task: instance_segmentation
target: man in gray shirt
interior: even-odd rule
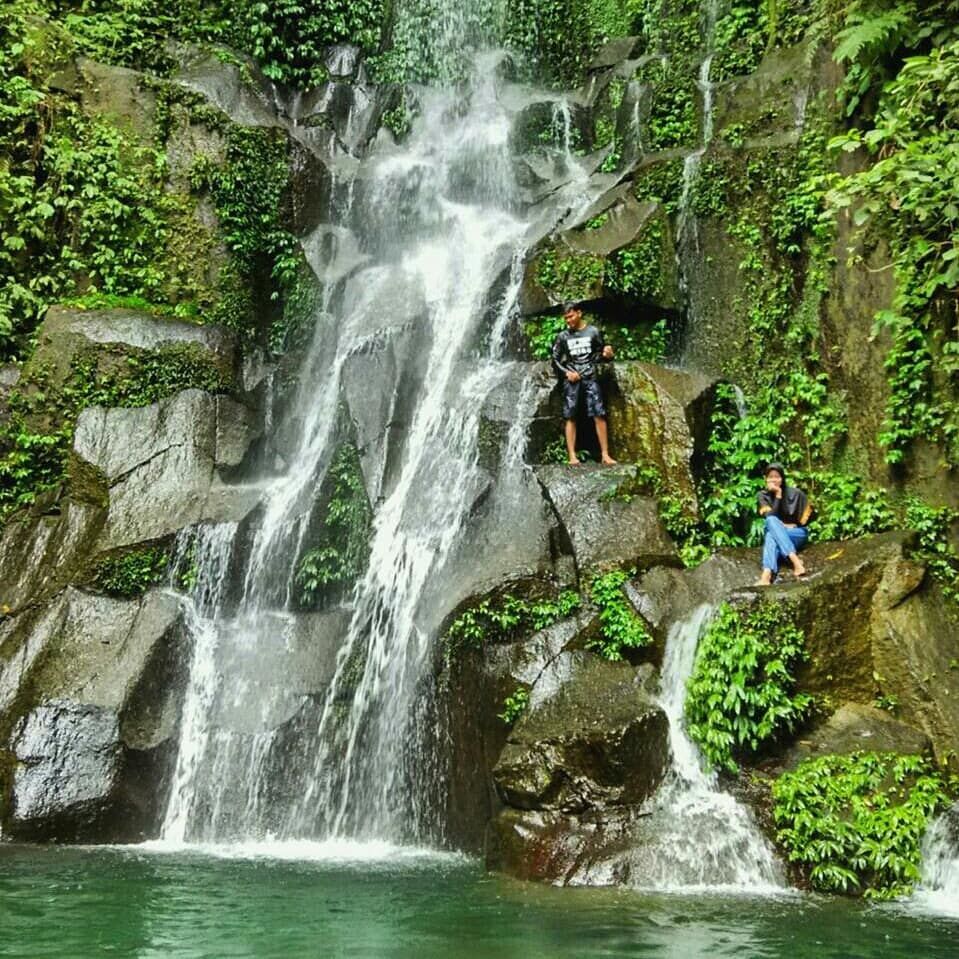
[[[563,379],[563,414],[565,421],[565,438],[570,466],[580,464],[576,451],[577,424],[576,417],[581,396],[585,399],[587,416],[593,417],[603,465],[613,465],[617,462],[609,456],[606,413],[602,392],[596,377],[597,363],[612,360],[613,348],[605,343],[599,329],[585,322],[581,309],[574,303],[566,303],[564,307],[564,318],[567,328],[558,335],[552,347],[553,366]]]

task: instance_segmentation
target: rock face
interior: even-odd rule
[[[56,700],[36,708],[21,721],[14,733],[12,746],[17,763],[13,786],[12,823],[15,834],[25,838],[63,839],[94,838],[104,830],[105,798],[116,792],[121,768],[118,720],[113,710]]]
[[[585,571],[598,565],[634,564],[642,567],[678,563],[676,548],[662,524],[655,499],[621,494],[619,489],[631,481],[630,471],[604,467],[584,466],[573,469],[563,466],[537,467],[536,475],[571,547],[579,571]]]
[[[216,466],[237,464],[251,441],[251,417],[237,404],[198,390],[187,390],[150,406],[131,409],[88,408],[79,416],[74,441],[74,453],[105,475],[110,501],[105,525],[97,544],[102,551],[163,537],[195,522],[241,520],[254,504],[242,489],[232,498],[216,482]]]
[[[46,608],[7,619],[0,628],[0,711],[3,717],[0,734],[9,738],[9,765],[4,771],[10,798],[3,825],[5,835],[26,839],[77,841],[136,840],[155,834],[165,797],[164,786],[173,752],[185,660],[178,604],[172,596],[154,590],[138,600],[115,600],[69,588]]]
[[[929,737],[911,726],[897,720],[888,713],[873,706],[857,703],[846,703],[809,734],[803,736],[787,754],[784,761],[785,768],[790,769],[807,759],[823,755],[846,755],[859,751],[925,754],[931,749]]]
[[[661,783],[668,763],[668,722],[646,689],[652,670],[607,662],[588,652],[563,652],[550,662],[531,689],[528,711],[512,731],[492,774],[498,794],[507,808],[491,822],[488,855],[489,866],[529,878],[568,883],[585,870],[595,871],[605,854],[605,824],[630,817]]]
[[[814,751],[822,751],[822,742],[836,742],[838,751],[845,751],[844,743],[872,739],[891,748],[923,751],[930,742],[937,758],[945,762],[956,748],[959,734],[959,678],[953,664],[959,659],[959,639],[938,590],[927,581],[924,567],[909,556],[911,534],[894,532],[837,544],[816,544],[803,554],[810,574],[802,582],[787,581],[768,590],[753,588],[757,559],[755,551],[724,551],[693,571],[655,569],[632,584],[634,603],[659,636],[703,602],[747,604],[762,598],[787,605],[804,633],[809,659],[797,671],[798,686],[839,711],[814,735],[802,734]],[[880,698],[891,705],[892,715],[871,708]]]
[[[236,373],[238,356],[234,337],[225,329],[211,325],[201,326],[169,318],[159,318],[142,311],[125,309],[84,310],[52,306],[47,312],[39,333],[37,346],[26,371],[42,369],[58,384],[66,379],[72,362],[81,352],[98,349],[107,345],[134,350],[154,350],[176,346],[191,346],[197,351],[230,382]]]
[[[605,806],[641,802],[656,787],[664,772],[665,718],[658,706],[653,705],[641,687],[648,674],[623,664],[609,663],[588,652],[567,652],[558,655],[540,675],[532,690],[528,712],[513,730],[495,768],[494,781],[504,803],[518,809],[555,809],[574,814]]]

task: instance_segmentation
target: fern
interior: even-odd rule
[[[839,62],[853,62],[867,57],[874,60],[897,47],[906,34],[915,30],[917,13],[913,5],[909,4],[897,9],[878,11],[858,11],[850,14],[847,27],[837,34],[838,44],[833,57]]]

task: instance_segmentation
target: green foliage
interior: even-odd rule
[[[840,893],[862,890],[868,898],[885,899],[908,895],[920,877],[920,845],[932,816],[949,805],[959,786],[957,779],[938,773],[923,757],[892,754],[860,753],[849,756],[826,756],[804,762],[797,769],[781,776],[773,785],[773,814],[778,827],[777,838],[787,851],[789,860],[805,868],[815,889]]]
[[[945,507],[935,508],[915,498],[909,498],[905,506],[905,526],[918,534],[918,543],[915,553],[916,558],[925,564],[934,578],[938,581],[946,598],[953,604],[959,606],[959,555],[954,544],[952,530],[959,521],[959,512]]]
[[[810,535],[816,540],[821,541],[849,539],[890,529],[896,525],[898,517],[885,489],[869,489],[859,477],[839,472],[814,472],[805,475],[802,479],[803,486],[814,499],[816,510],[810,526]]]
[[[315,545],[301,557],[296,569],[295,580],[300,589],[299,600],[303,606],[313,606],[328,595],[331,587],[342,588],[354,582],[363,571],[368,559],[372,512],[363,482],[358,451],[354,445],[346,443],[338,448],[321,491],[321,497],[329,496],[319,530],[314,538]]]
[[[530,73],[567,87],[580,83],[586,66],[600,44],[611,38],[634,34],[637,18],[650,4],[649,0],[519,0],[509,5],[506,14],[504,40],[507,47],[523,55]]]
[[[512,726],[525,712],[529,703],[529,691],[524,687],[519,687],[503,701],[503,711],[497,716],[506,724]]]
[[[108,594],[127,598],[140,595],[152,586],[163,581],[166,575],[169,562],[169,556],[166,550],[154,547],[148,547],[109,557],[99,563],[94,574],[94,586]]]
[[[182,201],[163,189],[165,162],[161,152],[140,145],[103,118],[85,116],[74,102],[60,98],[54,111],[45,87],[47,77],[33,76],[30,41],[40,42],[24,23],[19,24],[22,34],[11,36],[5,19],[0,64],[9,63],[0,79],[0,154],[6,158],[0,170],[0,357],[21,354],[31,332],[49,304],[92,289],[111,295],[166,300],[170,282],[167,253],[172,219],[179,211]],[[11,51],[20,48],[20,54],[7,59]]]
[[[645,623],[629,602],[622,588],[631,574],[620,569],[593,577],[589,587],[590,600],[599,608],[600,635],[587,645],[612,662],[622,660],[624,649],[637,649],[650,645],[652,640]]]
[[[233,256],[232,266],[246,286],[273,286],[272,300],[293,293],[300,279],[301,253],[293,235],[281,226],[281,213],[290,175],[286,153],[286,140],[273,129],[229,127],[226,162],[222,165],[200,156],[190,173],[193,188],[208,190],[214,202],[225,242]],[[250,337],[254,337],[259,324],[258,309],[266,305],[251,302],[245,310],[231,310],[228,304],[221,304],[211,317]],[[269,334],[271,342],[283,342],[283,331],[275,329]],[[281,315],[273,323],[282,327],[285,320]]]
[[[303,87],[312,86],[327,79],[322,64],[322,48],[335,43],[351,43],[368,52],[374,51],[379,45],[381,28],[386,15],[386,6],[382,0],[274,0],[270,3],[249,0],[240,4],[242,39],[241,47],[253,55],[266,76],[293,86]]]
[[[496,598],[488,598],[462,612],[448,627],[444,639],[448,658],[462,647],[480,647],[488,643],[509,642],[526,633],[543,629],[571,615],[580,608],[581,598],[575,591],[562,591],[553,599],[544,599],[528,601],[508,593]]]
[[[806,656],[803,634],[784,607],[775,603],[765,602],[743,611],[725,603],[721,606],[700,640],[693,672],[687,684],[685,711],[688,731],[711,766],[733,772],[737,770],[736,756],[756,752],[762,745],[785,729],[793,730],[812,705],[812,697],[795,691],[794,669]]]
[[[850,112],[888,76],[880,91],[874,117],[830,142],[832,150],[864,153],[871,161],[867,167],[847,176],[833,175],[828,196],[832,211],[849,211],[860,234],[870,236],[877,231],[889,238],[897,288],[892,308],[877,313],[874,333],[886,331],[892,342],[885,364],[890,384],[890,397],[879,438],[889,463],[902,463],[912,442],[920,437],[941,445],[949,464],[959,464],[959,343],[956,339],[952,307],[959,280],[959,210],[952,182],[959,176],[959,111],[954,93],[959,83],[959,21],[955,4],[943,0],[919,7],[915,4],[858,3],[851,11],[835,56],[851,64],[845,90]]]

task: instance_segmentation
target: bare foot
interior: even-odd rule
[[[806,568],[801,560],[797,559],[793,564],[793,574],[795,578],[802,578],[806,573]]]
[[[612,457],[608,455],[603,456],[601,461],[603,465],[618,465],[618,461],[614,460]]]
[[[770,570],[763,569],[760,578],[756,581],[755,586],[762,586],[767,587],[772,585],[772,574]]]
[[[577,466],[581,465],[581,461],[579,459],[574,457],[569,459],[568,465],[573,466]]]

